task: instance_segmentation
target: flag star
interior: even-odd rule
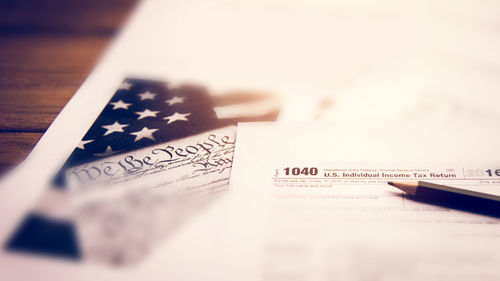
[[[109,104],[113,105],[113,110],[120,109],[120,108],[127,109],[128,109],[128,107],[132,104],[130,103],[126,103],[121,100],[120,100],[116,102],[112,102]]]
[[[165,100],[167,101],[165,102],[169,104],[169,106],[179,103],[182,103],[183,102],[185,98],[183,97],[173,97],[173,98],[169,100]]]
[[[85,149],[85,145],[94,141],[95,140],[81,140],[79,144],[78,143],[77,148],[84,150]]]
[[[145,126],[142,130],[135,132],[130,133],[131,135],[135,135],[136,137],[134,141],[135,142],[136,142],[144,138],[155,140],[153,136],[153,133],[159,130],[157,129],[150,129],[146,127]]]
[[[190,113],[186,113],[180,114],[182,113],[175,112],[175,113],[169,116],[167,116],[162,119],[167,120],[168,120],[168,124],[172,123],[176,121],[188,121],[188,119],[186,117],[190,115]]]
[[[108,135],[115,132],[124,132],[123,128],[128,126],[128,124],[121,124],[117,121],[116,120],[113,124],[101,126],[107,130],[104,134],[104,136]]]
[[[120,151],[113,151],[111,147],[111,146],[108,145],[105,151],[106,152],[100,153],[96,153],[92,155],[96,156],[101,157],[112,155],[117,153]]]
[[[121,83],[118,89],[121,90],[129,90],[131,86],[132,88],[133,84],[129,83],[124,81],[124,82]]]
[[[156,117],[157,115],[160,111],[152,111],[148,109],[143,110],[145,111],[139,112],[134,112],[140,116],[136,119],[140,120],[144,118],[151,117]]]
[[[148,91],[145,92],[137,95],[140,96],[141,101],[144,100],[150,99],[153,100],[156,95],[155,93],[152,93]]]

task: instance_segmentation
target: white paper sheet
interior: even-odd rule
[[[483,124],[465,125],[444,128],[430,124],[420,125],[367,123],[363,125],[340,123],[324,126],[290,126],[266,124],[240,124],[229,198],[225,213],[234,214],[227,222],[228,243],[240,251],[239,255],[254,256],[246,261],[253,265],[255,280],[497,280],[499,276],[500,219],[445,208],[413,201],[386,183],[390,180],[423,180],[496,194],[500,194],[500,177],[490,173],[498,169],[498,148],[493,148],[500,135]]]

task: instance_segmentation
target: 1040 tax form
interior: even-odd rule
[[[500,219],[458,211],[414,201],[387,185],[387,181],[421,180],[467,188],[500,195],[500,164],[495,157],[500,151],[494,143],[498,141],[498,133],[489,131],[486,126],[473,125],[401,124],[344,124],[295,126],[264,124],[241,124],[239,129],[230,189],[225,214],[231,214],[224,237],[238,256],[248,256],[246,273],[254,272],[257,280],[498,280],[500,260]]]

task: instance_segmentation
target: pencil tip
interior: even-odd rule
[[[416,194],[416,190],[418,187],[418,182],[397,182],[389,181],[388,184],[397,188],[411,195],[415,195]]]

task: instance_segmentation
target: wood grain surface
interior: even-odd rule
[[[0,173],[23,160],[67,102],[86,78],[98,60],[105,48],[133,8],[137,0],[108,0],[104,1],[90,0],[83,1],[67,0],[0,0]]]

